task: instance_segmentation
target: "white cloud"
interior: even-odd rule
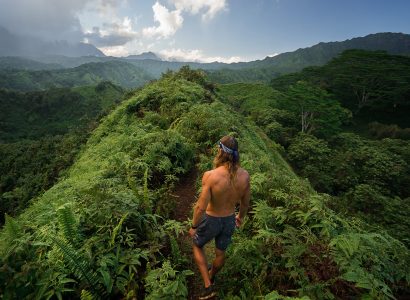
[[[226,57],[216,56],[206,56],[201,50],[195,49],[191,50],[179,49],[170,49],[166,50],[160,50],[159,55],[165,60],[170,60],[192,62],[201,62],[208,63],[218,61],[218,62],[231,63],[242,61],[244,60],[241,57],[237,56]]]
[[[95,27],[91,30],[86,31],[84,34],[85,37],[88,42],[93,44],[98,47],[111,46],[118,46],[123,45],[133,40],[138,37],[138,33],[133,30],[131,19],[126,16],[122,21],[109,23],[104,23],[101,30],[99,27]]]
[[[105,55],[110,56],[120,57],[121,56],[128,56],[129,54],[129,49],[127,49],[127,47],[123,45],[119,46],[116,46],[100,47],[99,48]]]
[[[152,8],[154,12],[154,20],[159,23],[159,25],[145,28],[142,31],[142,36],[150,38],[167,38],[174,35],[177,30],[181,27],[183,22],[183,18],[179,9],[170,12],[166,7],[162,5],[157,1]]]
[[[142,30],[142,35],[147,38],[155,38],[159,39],[164,38],[168,38],[174,35],[177,30],[181,28],[184,20],[182,14],[183,12],[190,13],[194,15],[202,13],[202,20],[204,21],[212,19],[218,12],[227,8],[226,0],[168,0],[169,3],[175,6],[175,10],[171,11],[163,5],[162,5],[157,1],[152,7],[154,14],[154,21],[159,23],[157,26],[147,27]]]
[[[227,5],[226,0],[168,0],[175,6],[177,10],[185,11],[195,15],[203,11],[202,18],[204,20],[209,20],[213,18],[219,11],[226,9]]]

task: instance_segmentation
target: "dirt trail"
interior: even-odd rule
[[[192,218],[192,207],[196,200],[196,180],[198,175],[196,169],[192,169],[191,171],[184,176],[176,186],[174,191],[172,192],[172,196],[176,198],[177,202],[176,209],[174,213],[174,219],[181,222],[185,221],[189,218]]]
[[[174,219],[178,221],[185,221],[189,218],[192,218],[192,208],[197,199],[196,196],[196,180],[198,176],[197,170],[193,169],[181,179],[181,180],[176,186],[171,195],[176,198],[177,206],[174,215]],[[192,239],[186,234],[178,239],[183,255],[189,259],[190,268],[194,273],[194,275],[187,278],[188,284],[188,300],[197,300],[202,286],[202,280],[192,256]],[[211,259],[210,250],[208,246],[205,250],[208,257],[208,262]]]

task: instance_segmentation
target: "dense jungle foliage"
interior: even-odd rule
[[[103,82],[95,86],[87,86],[69,89],[54,89],[42,92],[33,92],[23,93],[4,90],[0,90],[0,123],[1,127],[0,136],[0,224],[4,224],[4,213],[15,216],[28,206],[29,201],[51,187],[57,180],[62,172],[72,164],[81,147],[86,141],[90,133],[98,125],[98,119],[105,115],[121,101],[124,93],[123,89],[109,82]]]
[[[393,123],[405,128],[410,127],[410,120],[408,116],[410,112],[410,57],[405,56],[391,55],[381,51],[348,50],[322,67],[309,67],[298,73],[289,74],[272,80],[272,86],[276,89],[283,90],[299,81],[306,81],[329,92],[345,107],[352,111],[357,120],[362,120],[367,122],[376,121],[385,124]]]
[[[409,295],[410,255],[402,237],[395,238],[379,228],[371,227],[361,219],[346,216],[335,209],[343,204],[330,195],[316,192],[312,187],[319,187],[313,180],[299,179],[281,155],[286,155],[298,172],[303,172],[297,163],[307,154],[308,172],[324,177],[322,158],[313,155],[329,155],[324,146],[332,136],[343,138],[358,147],[364,147],[361,157],[366,168],[351,170],[361,176],[370,169],[367,177],[360,178],[352,193],[345,193],[346,199],[358,199],[376,184],[389,188],[392,193],[404,193],[400,184],[389,186],[406,171],[406,151],[400,143],[386,143],[386,151],[396,151],[401,160],[390,160],[380,168],[376,165],[391,154],[378,154],[376,162],[367,162],[366,151],[377,151],[370,147],[372,142],[355,135],[342,133],[342,126],[352,117],[348,110],[340,105],[335,96],[317,86],[302,81],[280,92],[260,84],[221,86],[219,90],[205,78],[203,73],[184,67],[178,73],[168,72],[160,79],[134,92],[111,113],[102,119],[73,164],[55,185],[30,203],[29,207],[16,217],[6,216],[5,224],[0,233],[0,294],[3,299],[77,298],[86,299],[109,298],[186,299],[188,294],[187,278],[192,275],[189,259],[182,250],[184,241],[181,236],[189,228],[189,222],[173,221],[173,213],[179,202],[171,195],[177,182],[194,168],[200,174],[211,168],[217,140],[226,133],[236,136],[240,145],[242,165],[251,174],[252,208],[243,226],[235,233],[226,264],[218,279],[219,296],[223,299],[347,299],[355,298],[386,299]],[[293,98],[299,103],[308,103],[308,110],[299,111],[296,105],[286,105]],[[346,175],[341,177],[347,189],[353,184]],[[313,151],[298,150],[303,141]],[[326,115],[332,125],[329,130],[325,125]],[[303,125],[299,116],[307,112]],[[316,107],[321,115],[311,114]],[[340,142],[341,147],[348,147],[348,143]]]
[[[322,67],[308,68],[298,73],[283,76],[272,80],[275,96],[269,98],[264,96],[260,97],[254,91],[260,90],[263,85],[239,84],[221,86],[221,92],[227,102],[235,105],[239,111],[248,116],[272,139],[283,146],[286,157],[300,176],[308,179],[317,191],[327,193],[333,196],[329,206],[335,210],[351,216],[359,217],[380,230],[386,230],[409,247],[410,241],[410,159],[409,128],[402,128],[397,125],[408,126],[410,79],[409,74],[410,58],[390,55],[383,52],[372,52],[357,50],[349,50]],[[364,96],[367,100],[360,104],[359,99]]]

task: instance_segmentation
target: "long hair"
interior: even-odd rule
[[[240,165],[240,162],[238,148],[238,144],[237,140],[233,137],[229,136],[224,136],[219,142],[223,144],[219,146],[218,152],[213,161],[214,167],[215,168],[225,165],[228,169],[230,175],[231,183],[235,181],[238,169]],[[230,148],[227,150],[233,150],[233,153],[229,153],[224,151],[223,146]]]

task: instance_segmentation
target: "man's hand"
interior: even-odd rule
[[[243,222],[242,218],[239,217],[239,215],[236,215],[235,218],[235,224],[238,229],[242,224],[242,220]]]
[[[189,235],[193,238],[196,232],[196,229],[190,228],[189,233]]]

